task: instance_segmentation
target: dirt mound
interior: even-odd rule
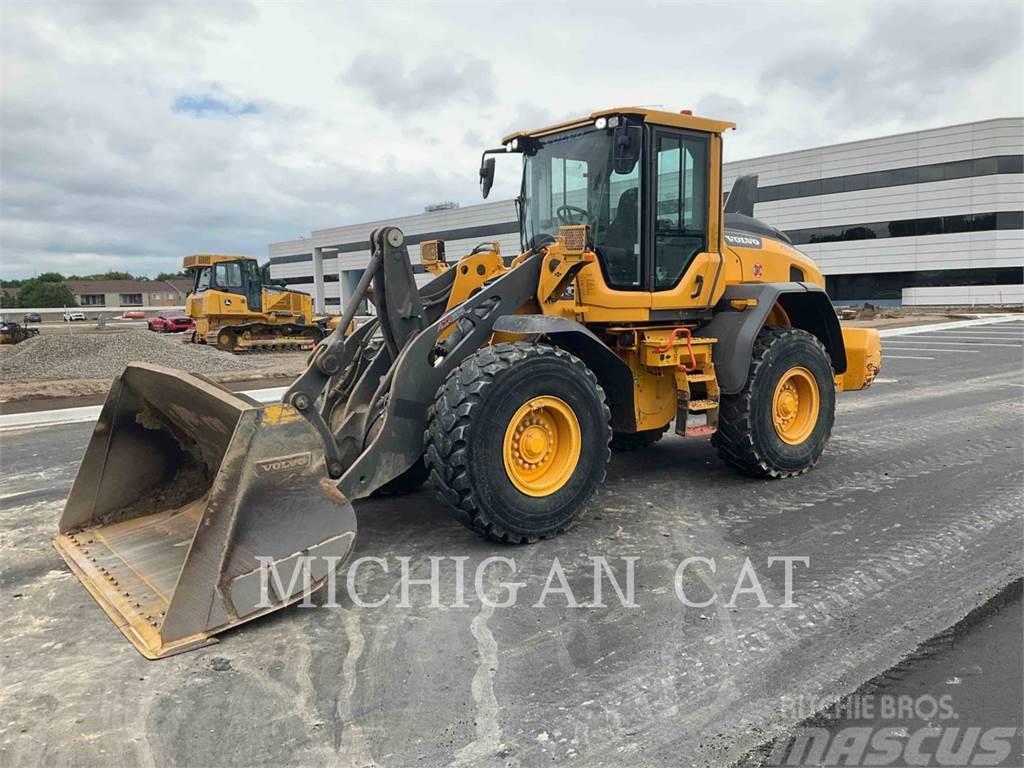
[[[39,335],[23,342],[0,357],[0,380],[7,381],[22,379],[111,379],[120,374],[126,365],[133,362],[152,363],[196,373],[212,373],[254,370],[252,364],[233,355],[205,345],[187,344],[179,337],[167,337],[143,330],[127,330],[118,332]]]

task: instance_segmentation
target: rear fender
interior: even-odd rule
[[[846,353],[841,329],[831,302],[823,289],[813,284],[791,282],[787,283],[741,283],[728,286],[716,307],[712,320],[700,329],[699,335],[718,339],[714,353],[715,367],[721,392],[725,394],[735,394],[742,390],[747,378],[755,339],[777,303],[785,313],[791,326],[812,333],[821,341],[829,355],[836,374],[845,374],[847,367]]]

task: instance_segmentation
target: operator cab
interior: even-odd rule
[[[719,256],[720,207],[720,181],[721,133],[734,124],[682,114],[627,108],[594,113],[589,118],[534,132],[517,133],[505,138],[503,151],[523,154],[523,173],[518,205],[523,250],[534,248],[554,239],[561,226],[584,224],[590,226],[590,247],[597,255],[605,285],[613,291],[662,292],[686,289],[687,296],[706,306],[712,291],[704,291],[704,266],[701,254]],[[490,150],[481,168],[482,186],[488,191],[494,168]],[[694,266],[700,274],[699,286],[680,285]],[[692,297],[690,287],[698,287],[702,292]]]
[[[225,293],[237,294],[245,297],[248,309],[257,312],[262,311],[262,298],[263,276],[256,260],[252,258],[236,256],[224,256],[209,254],[198,254],[184,258],[183,268],[193,272],[193,284],[192,293],[198,295],[211,289]]]

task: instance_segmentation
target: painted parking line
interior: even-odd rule
[[[1021,348],[1022,344],[1016,344],[978,341],[963,341],[951,339],[935,338],[923,338],[917,337],[912,340],[902,341],[890,341],[885,343],[892,344],[909,343],[930,345],[931,344],[940,344],[956,346],[975,347],[998,347]]]
[[[892,349],[899,352],[942,352],[950,353],[977,354],[979,350],[962,349],[958,348],[953,349],[949,348],[921,347],[893,346]],[[886,347],[883,347],[883,357],[884,353]]]
[[[923,334],[916,338],[925,337],[943,338],[954,340],[973,341],[971,340],[1001,342],[1024,341],[1024,336],[1019,334],[1011,335],[994,335],[990,334],[982,335],[965,335],[954,332],[949,332],[945,333]]]
[[[944,334],[955,335],[968,335],[982,333],[986,335],[1011,336],[1019,337],[1024,335],[1024,326],[1017,328],[1012,328],[1005,326],[980,326],[980,327],[961,329],[951,329],[940,332]]]
[[[997,325],[1004,326],[1008,323],[1021,323],[1020,315],[1000,315],[991,317],[907,327],[880,329],[880,336],[884,338],[899,336],[912,335],[937,331],[941,331],[975,327]]]

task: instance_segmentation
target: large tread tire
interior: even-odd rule
[[[776,479],[790,477],[805,473],[817,463],[831,434],[835,415],[835,397],[834,374],[829,355],[819,340],[812,334],[802,330],[786,327],[765,327],[755,341],[747,380],[742,391],[734,395],[721,395],[718,428],[711,439],[722,460],[745,473],[760,477]],[[804,367],[812,373],[818,386],[820,404],[817,422],[810,435],[799,445],[789,445],[780,439],[773,426],[772,409],[775,389],[783,374],[795,366]]]
[[[580,359],[554,346],[516,341],[482,348],[450,373],[431,406],[425,438],[425,459],[431,483],[457,520],[488,539],[501,542],[526,543],[560,533],[570,527],[605,476],[611,436],[610,413],[596,376]],[[509,479],[503,463],[503,442],[506,429],[516,411],[533,397],[556,396],[570,406],[580,425],[581,453],[575,469],[564,486],[545,497],[533,497],[520,492]]]
[[[614,432],[610,445],[611,449],[618,452],[628,452],[648,447],[660,441],[668,428],[668,425],[658,429],[644,430],[636,432]]]

